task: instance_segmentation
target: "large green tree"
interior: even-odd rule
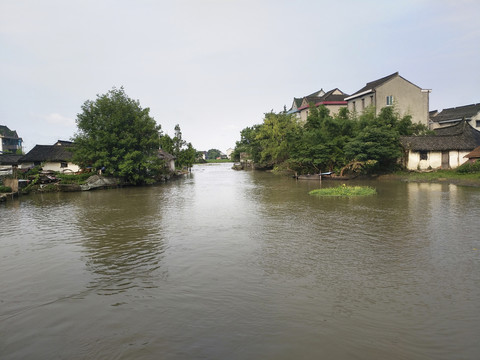
[[[161,128],[149,114],[149,108],[142,108],[137,100],[130,99],[122,88],[114,88],[105,94],[97,96],[96,101],[88,100],[81,106],[82,112],[77,115],[76,123],[78,130],[73,139],[75,144],[74,153],[74,161],[84,168],[90,166],[96,169],[102,168],[107,175],[123,178],[127,182],[136,184],[150,182],[161,171],[163,163],[158,157],[158,151],[160,144],[160,132]]]

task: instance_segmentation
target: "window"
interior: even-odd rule
[[[428,152],[426,151],[420,151],[420,160],[428,160]]]
[[[389,106],[393,105],[393,97],[394,96],[390,95],[386,97],[386,105]]]
[[[475,125],[477,128],[480,127],[480,120],[476,120],[476,125]]]
[[[68,165],[67,162],[61,162],[60,165],[61,168],[65,168],[69,166]]]
[[[374,98],[372,94],[370,97],[370,105],[372,105],[373,107],[374,103]]]
[[[356,104],[354,100],[353,103],[353,111],[356,111]]]
[[[362,102],[362,110],[365,109],[365,100],[363,97]]]

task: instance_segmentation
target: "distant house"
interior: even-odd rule
[[[0,154],[0,175],[8,175],[13,174],[14,170],[18,167],[18,163],[19,159],[24,155],[8,154]]]
[[[337,114],[340,108],[347,106],[347,102],[344,100],[347,95],[339,89],[336,88],[324,93],[323,89],[322,89],[313,93],[302,98],[294,98],[291,109],[287,112],[296,114],[297,118],[303,123],[305,123],[309,114],[309,109],[312,104],[316,107],[323,105],[329,109],[331,115]]]
[[[234,150],[233,148],[229,148],[226,150],[226,154],[229,159],[231,159],[231,156],[234,151]]]
[[[158,152],[158,157],[163,160],[164,160],[167,167],[171,172],[175,172],[175,156],[161,149],[159,149]]]
[[[362,113],[366,108],[371,106],[375,107],[377,116],[383,107],[390,106],[394,106],[399,112],[401,116],[408,115],[412,115],[412,122],[417,123],[421,123],[428,127],[429,119],[429,96],[430,90],[426,90],[421,88],[400,76],[398,72],[370,82],[350,96],[345,98],[348,104],[348,108],[350,112]]]
[[[434,169],[443,168],[441,169],[455,168],[467,161],[466,155],[467,155],[480,145],[480,132],[472,127],[464,120],[456,124],[451,126],[434,129],[435,135],[415,136],[405,136],[400,139],[402,145],[405,150],[404,164],[408,170],[424,170],[430,168]]]
[[[28,168],[36,166],[41,166],[44,171],[67,172],[71,172],[75,173],[81,170],[79,166],[71,162],[73,155],[72,149],[73,143],[68,141],[59,141],[53,145],[37,145],[25,155],[20,158],[19,161],[21,168]]]
[[[6,125],[0,125],[0,154],[5,153],[16,153],[17,151],[22,149],[22,138],[20,138],[15,130],[10,130]]]
[[[464,158],[468,159],[467,161],[471,163],[473,163],[480,159],[480,146],[478,146],[471,152],[464,156]]]
[[[431,128],[435,129],[436,128],[452,125],[461,121],[464,120],[470,123],[471,126],[480,131],[480,103],[476,103],[478,104],[473,104],[462,106],[444,109],[440,112],[436,111],[435,113],[431,114],[430,119]]]

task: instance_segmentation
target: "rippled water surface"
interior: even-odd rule
[[[302,182],[261,172],[236,172],[225,164],[195,166],[190,177],[158,186],[75,193],[31,195],[0,205],[0,359],[436,359],[478,359],[480,349],[480,189],[442,184],[421,184],[381,181],[367,183],[377,188],[378,195],[364,198],[321,198],[308,196],[308,191],[332,183]]]

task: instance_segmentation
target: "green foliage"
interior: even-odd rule
[[[253,139],[256,144],[257,153],[255,154],[254,161],[256,157],[258,162],[262,167],[270,168],[279,163],[286,161],[289,157],[292,149],[292,145],[295,144],[297,135],[300,128],[292,116],[283,112],[278,114],[271,112],[266,114],[262,125],[256,128],[255,138]]]
[[[341,108],[336,116],[331,116],[328,109],[323,105],[319,107],[311,106],[309,110],[309,115],[304,126],[298,124],[293,115],[289,115],[285,111],[277,114],[272,112],[266,114],[262,124],[246,128],[241,131],[241,140],[237,142],[233,156],[234,161],[238,161],[241,152],[248,153],[257,166],[275,167],[281,164],[285,167],[298,173],[315,173],[323,171],[335,171],[354,161],[371,164],[375,164],[362,169],[370,172],[395,168],[397,160],[402,154],[399,140],[399,136],[427,133],[427,128],[419,124],[412,124],[410,116],[401,117],[392,106],[383,108],[377,116],[374,107],[368,107],[358,118],[354,115],[350,114],[347,108]]]
[[[366,196],[373,195],[377,193],[375,188],[370,187],[366,186],[347,186],[345,184],[336,187],[317,189],[313,190],[309,192],[310,195],[323,196],[338,196],[343,197],[362,196]]]
[[[160,141],[160,145],[163,150],[175,156],[175,166],[178,168],[188,167],[192,167],[195,162],[196,158],[197,151],[193,147],[191,143],[187,143],[182,137],[182,133],[179,125],[177,124],[174,129],[175,133],[174,137],[172,138],[167,134],[161,136]]]
[[[458,167],[456,170],[457,173],[461,174],[476,173],[480,173],[480,160],[476,160],[474,163],[468,162],[465,163]]]
[[[72,174],[67,174],[57,173],[56,172],[55,177],[60,180],[62,184],[84,184],[89,177],[93,175],[94,175],[94,173],[90,173]]]
[[[221,156],[221,151],[217,149],[210,149],[207,151],[206,158],[211,160],[212,159],[216,159]]]
[[[0,193],[11,193],[12,191],[11,187],[6,186],[2,185],[0,185]]]
[[[126,181],[135,184],[144,183],[148,179],[157,175],[161,171],[163,163],[158,157],[158,149],[160,145],[160,127],[149,114],[149,109],[141,107],[138,100],[132,100],[125,93],[123,88],[118,89],[114,88],[104,95],[98,95],[95,101],[88,100],[82,106],[82,112],[78,114],[76,122],[78,130],[73,139],[75,144],[73,161],[85,168],[90,166],[96,169],[105,168],[104,173],[111,176],[122,178]]]

